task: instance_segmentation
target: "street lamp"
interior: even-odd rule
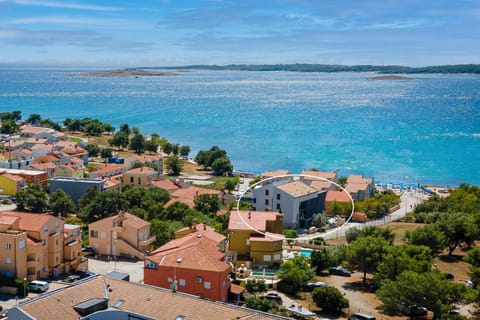
[[[22,280],[24,280],[24,297],[28,296],[27,295],[27,287],[26,289],[27,283],[27,279],[26,277]]]

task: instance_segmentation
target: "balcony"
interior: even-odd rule
[[[121,233],[125,230],[124,229],[122,226],[117,226],[112,228],[112,232]]]
[[[155,243],[156,237],[154,236],[152,236],[148,239],[143,241],[139,241],[139,246],[141,247],[145,247],[151,245],[154,241]]]

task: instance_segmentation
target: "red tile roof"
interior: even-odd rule
[[[351,200],[349,196],[346,192],[342,191],[328,191],[326,197],[325,202],[351,202]]]
[[[216,232],[214,228],[205,224],[206,223],[203,223],[199,224],[194,224],[190,227],[185,227],[178,230],[174,233],[181,233],[187,231],[189,231],[197,236],[200,235],[203,237],[207,237],[216,242],[217,242],[217,244],[225,240],[226,236]]]
[[[153,169],[149,167],[140,167],[138,168],[137,168],[129,170],[126,172],[124,173],[135,174],[151,175],[155,175],[159,173]]]
[[[194,205],[194,200],[196,196],[203,194],[215,194],[220,196],[221,192],[215,190],[197,187],[195,186],[191,186],[187,188],[182,188],[175,191],[171,194],[172,198],[164,206],[167,207],[176,202],[181,202],[186,204],[193,209]]]
[[[24,178],[20,176],[7,173],[3,174],[0,175],[3,176],[11,180],[16,182],[20,182],[25,180]]]
[[[151,185],[168,191],[171,192],[179,189],[181,187],[179,187],[172,181],[168,179],[163,179],[165,180],[156,180],[151,182]]]
[[[317,171],[307,170],[303,170],[301,174],[304,175],[319,177],[324,178],[329,180],[334,181],[336,180],[337,174],[335,171]],[[304,177],[307,179],[314,179],[311,177]]]
[[[20,220],[19,229],[27,231],[41,231],[45,224],[47,224],[50,219],[59,219],[55,217],[48,214],[36,214],[21,212],[15,212],[0,212],[0,216],[9,216],[18,217],[22,220]]]
[[[230,216],[228,228],[230,231],[235,230],[248,230],[253,228],[262,232],[266,231],[266,227],[267,221],[276,221],[277,217],[284,215],[279,213],[270,211],[242,211],[232,210]]]
[[[272,178],[278,176],[282,176],[286,175],[291,174],[291,172],[287,170],[277,170],[275,171],[268,171],[264,172],[262,176],[264,180],[265,179]]]

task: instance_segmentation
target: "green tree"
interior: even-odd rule
[[[461,300],[466,290],[465,284],[458,283],[445,279],[441,273],[437,272],[433,272],[417,273],[413,271],[405,271],[398,276],[396,281],[390,280],[383,281],[381,286],[376,293],[379,298],[383,303],[385,312],[396,314],[400,313],[400,302],[404,302],[408,305],[415,305],[425,307],[433,312],[436,319],[440,317],[443,309],[446,309],[451,304]]]
[[[26,119],[26,123],[31,125],[38,126],[40,124],[41,118],[40,114],[32,114]]]
[[[342,176],[338,178],[338,184],[344,188],[345,188],[347,181],[348,178],[344,176]]]
[[[202,150],[198,152],[194,160],[198,163],[196,164],[203,166],[204,169],[207,169],[208,167],[209,152],[207,151]]]
[[[390,245],[388,241],[380,237],[366,236],[359,238],[351,243],[348,247],[348,255],[347,257],[350,264],[358,269],[363,272],[363,282],[366,283],[366,276],[367,272],[371,272],[376,271],[376,267],[382,260],[383,256]]]
[[[160,144],[156,141],[152,139],[150,139],[145,141],[145,151],[147,151],[151,154],[153,153],[157,153],[159,145]]]
[[[265,312],[270,312],[270,313],[277,308],[275,302],[255,296],[250,296],[245,299],[245,306],[248,308],[259,310]]]
[[[186,145],[182,145],[179,152],[181,157],[186,158],[184,159],[188,158],[189,154],[191,150],[190,151],[190,146]]]
[[[369,236],[382,238],[392,245],[395,237],[395,233],[389,228],[382,228],[375,226],[368,226],[362,229],[352,228],[346,231],[346,237],[348,243],[352,242],[356,240],[360,237],[364,237]]]
[[[171,156],[165,160],[165,164],[167,169],[168,170],[170,175],[177,176],[181,173],[181,171],[183,168],[183,162],[176,156]]]
[[[229,157],[223,156],[225,157],[217,158],[211,165],[214,175],[220,176],[223,175],[229,175],[233,170],[233,166],[228,158]]]
[[[445,236],[436,224],[431,224],[423,227],[418,228],[414,230],[408,230],[405,235],[407,240],[409,244],[416,245],[421,245],[429,247],[433,255],[436,256],[445,248]]]
[[[129,147],[129,149],[134,151],[134,152],[138,154],[142,154],[145,150],[145,139],[143,135],[139,132],[137,128],[134,128],[134,135],[130,142]]]
[[[85,147],[85,149],[88,153],[90,158],[93,158],[97,157],[100,152],[100,149],[98,145],[96,144],[87,144]]]
[[[103,126],[104,131],[108,133],[112,133],[116,130],[115,129],[110,123],[104,123]]]
[[[326,312],[339,312],[343,309],[349,307],[349,302],[338,289],[332,286],[326,286],[322,287],[318,287],[313,290],[312,295],[312,299],[316,306],[320,308]]]
[[[218,211],[220,207],[220,203],[218,195],[214,194],[201,194],[197,196],[196,196],[194,200],[194,205],[195,203],[194,209],[201,212],[205,214],[214,213]]]
[[[57,189],[57,190],[53,192],[50,196],[50,205],[52,210],[55,215],[63,217],[67,217],[68,214],[75,211],[75,205],[71,197],[67,194],[61,189]]]
[[[11,112],[4,112],[0,113],[0,120],[4,121],[2,120],[10,119],[16,122],[21,120],[21,111],[13,111]]]
[[[470,276],[474,288],[477,288],[480,283],[480,248],[476,247],[468,252],[469,253],[465,256],[464,260],[470,263],[468,275]]]
[[[76,119],[66,118],[63,123],[64,123],[65,128],[70,132],[81,131],[81,123],[79,119]]]
[[[121,151],[129,145],[129,134],[124,131],[120,131],[116,133],[115,133],[113,137],[108,141],[111,146],[119,148]]]
[[[242,282],[241,285],[246,288],[245,289],[248,293],[253,294],[262,293],[267,291],[268,287],[264,280],[260,280],[252,279],[254,280],[248,279],[247,280]]]
[[[82,127],[82,131],[88,136],[98,136],[105,131],[102,123],[99,120],[95,119],[89,119],[91,120],[85,123],[84,123]]]
[[[6,119],[2,121],[2,125],[0,129],[0,132],[6,134],[13,134],[17,132],[19,128],[15,121],[12,119]]]
[[[171,154],[173,150],[173,146],[170,142],[166,142],[166,143],[162,145],[162,149],[164,153],[167,153],[165,154],[169,155]]]
[[[315,269],[316,275],[321,274],[322,271],[336,264],[335,263],[334,258],[331,251],[325,248],[320,248],[322,249],[312,251],[310,259],[311,267]]]
[[[48,207],[48,198],[46,190],[38,184],[29,184],[26,190],[18,192],[16,195],[17,208],[20,212],[24,210],[37,213],[43,213],[47,211]]]
[[[180,148],[180,145],[178,143],[174,143],[173,145],[172,143],[172,154],[176,156],[178,156]]]
[[[425,246],[413,245],[407,244],[409,245],[390,246],[377,268],[377,272],[374,277],[375,283],[380,283],[387,279],[392,280],[396,280],[401,273],[405,271],[413,271],[418,273],[429,272],[433,261],[430,249]]]
[[[162,219],[169,220],[184,221],[186,217],[193,215],[193,211],[187,204],[180,202],[177,201],[165,208],[162,212]]]
[[[156,219],[151,220],[151,234],[155,236],[156,238],[154,245],[156,248],[166,243],[174,238],[174,230],[176,230],[183,226],[181,222],[175,221],[164,221],[154,218]]]
[[[236,178],[230,178],[232,179],[227,179],[225,182],[225,189],[230,193],[234,190],[237,185],[238,182]]]
[[[445,237],[445,244],[448,249],[449,256],[451,255],[458,245],[462,244],[471,245],[473,241],[479,239],[480,231],[478,224],[475,223],[475,217],[471,215],[453,212],[441,213],[436,223]]]
[[[113,152],[111,148],[102,148],[100,153],[101,157],[107,159],[107,158],[111,158],[113,156]]]
[[[128,203],[125,197],[125,195],[120,192],[113,191],[109,192],[96,192],[91,200],[92,201],[88,201],[91,195],[87,193],[86,197],[84,201],[80,201],[83,197],[79,201],[79,216],[83,221],[88,223],[96,221],[117,214],[121,211],[128,209]]]
[[[282,263],[277,273],[277,275],[280,280],[278,284],[278,290],[291,295],[295,295],[306,285],[309,280],[313,278],[315,274],[313,270],[310,266],[307,260],[303,257],[297,256]]]

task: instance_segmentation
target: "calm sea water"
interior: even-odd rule
[[[0,111],[21,110],[24,119],[33,113],[61,122],[68,117],[77,118],[90,117],[111,123],[117,128],[123,123],[139,127],[144,134],[158,133],[173,142],[190,145],[193,157],[198,150],[217,145],[227,150],[236,170],[262,171],[268,169],[288,169],[295,173],[313,167],[323,170],[339,170],[339,175],[363,174],[384,182],[405,182],[427,184],[456,185],[463,182],[480,185],[480,75],[413,75],[416,79],[411,81],[369,80],[370,74],[357,73],[230,72],[210,71],[183,72],[180,76],[131,78],[105,78],[71,77],[66,74],[84,70],[68,70],[50,69],[36,70],[0,69]]]

